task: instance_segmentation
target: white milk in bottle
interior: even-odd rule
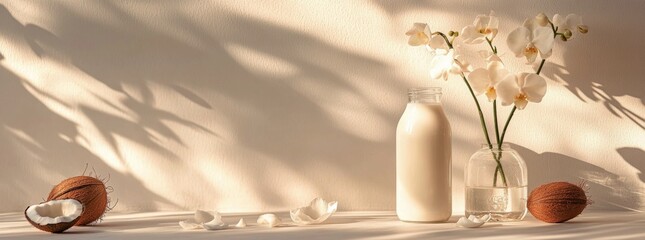
[[[399,120],[396,132],[396,211],[399,219],[403,221],[416,222],[444,222],[450,218],[452,211],[451,184],[451,129],[447,118],[444,112],[440,101],[441,93],[441,88],[415,88],[408,91],[409,100],[404,112]]]

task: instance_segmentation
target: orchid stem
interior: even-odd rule
[[[494,174],[493,184],[495,188],[497,185],[498,175],[500,175],[502,179],[504,186],[507,186],[507,182],[506,178],[501,162],[502,153],[501,152],[501,144],[500,139],[498,119],[496,99],[493,102],[493,109],[495,130],[495,134],[498,148],[499,152],[496,154],[493,152],[491,152],[493,155],[493,157],[497,164]],[[497,55],[497,48],[492,44],[493,40],[485,36],[485,39],[493,53],[493,54]],[[490,148],[493,151],[492,145]]]
[[[501,148],[501,144],[503,143],[508,126],[517,108],[517,107],[514,106],[511,111],[503,129],[500,139],[500,144],[499,148]]]
[[[487,37],[485,38],[487,42],[494,54],[497,54],[497,48],[492,45],[492,41],[494,40],[491,40]]]
[[[473,90],[464,74],[462,73],[461,72],[461,76],[466,84],[475,102],[477,107],[481,125],[485,136],[486,141],[490,149],[492,149],[492,146],[486,124],[480,104],[475,95]],[[446,36],[446,35],[441,32],[436,32],[431,34],[437,34],[443,37],[450,49],[453,49],[453,46]]]
[[[514,106],[511,111],[508,117],[504,127],[502,131],[501,137],[499,139],[499,150],[501,150],[501,146],[504,141],[505,136],[506,132],[511,120],[512,119],[517,108],[518,107]],[[542,60],[538,69],[536,72],[536,74],[540,74],[542,70],[545,63],[545,59],[542,59]]]
[[[495,99],[493,102],[493,108],[494,120],[496,137],[497,143],[498,153],[496,156],[493,152],[493,156],[497,163],[497,166],[495,171],[493,185],[495,186],[497,185],[497,181],[498,171],[500,175],[504,184],[504,186],[507,186],[507,183],[504,171],[502,166],[501,163],[502,152],[501,145],[502,144],[499,132],[499,128],[497,112],[497,103]]]
[[[542,60],[536,73],[538,75],[540,74],[544,64],[545,64],[545,59],[542,59]]]
[[[443,37],[449,48],[449,49],[453,49],[452,41],[448,40],[447,36],[444,33],[440,32],[435,32],[431,34],[434,35],[439,35]]]
[[[495,118],[495,127],[497,144],[500,149],[500,153],[496,154],[492,152],[493,157],[497,163],[493,184],[496,188],[497,184],[498,172],[501,177],[504,185],[507,186],[506,178],[500,161],[501,157],[501,144],[499,141],[499,130],[497,118],[496,101],[495,99],[494,111],[495,113],[494,120]],[[476,104],[479,116],[482,129],[488,146],[491,152],[493,148],[487,128],[485,119],[479,102],[476,97],[472,88],[467,79],[463,73],[460,74],[466,84]],[[446,35],[441,32],[436,32],[432,35],[438,35],[442,36],[450,49],[454,49],[452,43],[455,38],[453,37],[453,41],[449,41]],[[497,49],[492,44],[492,40],[486,39],[494,54],[497,54]]]
[[[494,100],[493,103],[493,108],[494,120],[495,128],[496,138],[498,145],[501,145],[499,130],[498,122],[497,105],[497,100]]]
[[[463,73],[461,75],[469,90],[476,104],[477,110],[478,108],[478,113],[480,118],[480,122],[488,145],[492,150],[492,145],[487,129],[486,124],[481,107],[467,79]]]
[[[518,107],[514,106],[509,115],[506,122],[501,135],[499,143],[499,147],[501,148],[501,144],[504,142],[504,138],[507,130],[507,128],[517,108]],[[542,59],[537,71],[536,72],[536,73],[538,76],[541,72],[545,63],[546,59]],[[549,21],[550,24],[555,34],[557,31],[557,29],[551,21]]]

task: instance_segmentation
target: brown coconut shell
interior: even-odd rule
[[[53,224],[41,225],[33,221],[28,217],[27,212],[27,211],[29,207],[25,209],[24,213],[25,217],[30,224],[35,227],[43,231],[49,232],[52,233],[61,233],[74,226],[81,218],[81,216],[77,217],[77,218],[70,222],[63,222],[55,224]]]
[[[574,218],[580,214],[588,204],[588,200],[585,191],[579,186],[566,182],[554,182],[539,186],[530,193],[527,203],[527,208],[535,218],[548,223],[562,223]]]
[[[53,200],[70,199],[74,199],[80,202],[84,207],[84,211],[75,225],[80,226],[86,225],[96,221],[103,216],[107,208],[108,201],[106,188],[103,182],[96,178],[88,176],[77,176],[64,180],[53,188],[48,196],[47,201]]]

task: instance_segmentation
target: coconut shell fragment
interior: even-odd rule
[[[107,208],[108,201],[106,188],[104,183],[100,180],[96,178],[88,176],[77,176],[64,180],[53,188],[48,196],[47,200],[74,199],[80,202],[85,208],[83,213],[78,221],[75,225],[80,226],[89,224],[94,222],[103,216]]]
[[[67,199],[65,200],[54,200],[35,205],[29,206],[24,212],[25,217],[29,223],[40,230],[52,233],[61,233],[75,225],[81,218],[83,207],[79,201],[72,199]]]
[[[527,203],[528,209],[534,217],[542,221],[550,223],[562,223],[574,218],[580,214],[588,204],[588,200],[585,191],[579,186],[566,182],[554,182],[539,186],[530,193]]]

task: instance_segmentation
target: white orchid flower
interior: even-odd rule
[[[555,14],[553,18],[553,24],[558,28],[558,32],[562,32],[566,36],[567,40],[573,37],[573,33],[577,31],[581,33],[587,33],[589,28],[585,25],[583,25],[581,17],[575,14],[570,14],[563,18],[560,14]]]
[[[529,102],[540,103],[546,92],[547,86],[546,82],[544,78],[534,73],[519,73],[517,74],[510,74],[502,81],[497,86],[498,96],[503,106],[513,104],[520,110],[524,109]]]
[[[489,101],[494,101],[497,97],[497,92],[496,88],[497,84],[504,80],[510,73],[504,67],[503,63],[500,61],[491,61],[487,66],[487,68],[480,68],[476,69],[469,74],[468,78],[471,84],[471,86],[476,95],[486,94]]]
[[[527,59],[528,63],[533,63],[538,55],[538,51],[542,59],[548,58],[551,55],[554,41],[554,34],[551,28],[541,26],[539,22],[534,18],[525,20],[524,25],[519,27],[510,33],[507,39],[507,44],[512,52],[515,53],[516,57],[521,57],[523,56]]]
[[[433,35],[427,24],[423,23],[414,23],[413,27],[408,31],[406,33],[407,36],[409,36],[408,44],[412,46],[419,46],[424,45],[430,50],[433,55],[438,54],[446,54],[449,48],[443,37],[438,35]]]
[[[473,68],[471,64],[461,55],[456,55],[455,58],[453,66],[450,71],[450,73],[455,74],[468,73],[473,71]]]
[[[549,20],[547,16],[543,13],[539,13],[535,18],[536,21],[539,25],[543,27],[548,26],[549,22]]]
[[[423,23],[414,23],[412,28],[406,32],[406,35],[409,36],[408,44],[412,46],[419,46],[428,44],[430,40],[431,32],[427,24]]]
[[[490,40],[494,39],[498,32],[498,28],[499,22],[498,18],[495,16],[492,10],[489,15],[478,15],[472,25],[468,25],[462,29],[462,36],[465,43],[470,44],[478,44],[484,42],[485,38],[487,38]]]
[[[447,54],[442,54],[434,56],[430,64],[430,77],[433,79],[440,79],[447,80],[449,75],[450,71],[455,63],[454,56],[454,51],[450,50]]]
[[[440,79],[447,80],[450,74],[457,74],[466,73],[472,71],[472,66],[464,59],[460,55],[455,56],[454,49],[449,49],[446,54],[441,54],[435,55],[430,64],[430,77],[433,79]]]

